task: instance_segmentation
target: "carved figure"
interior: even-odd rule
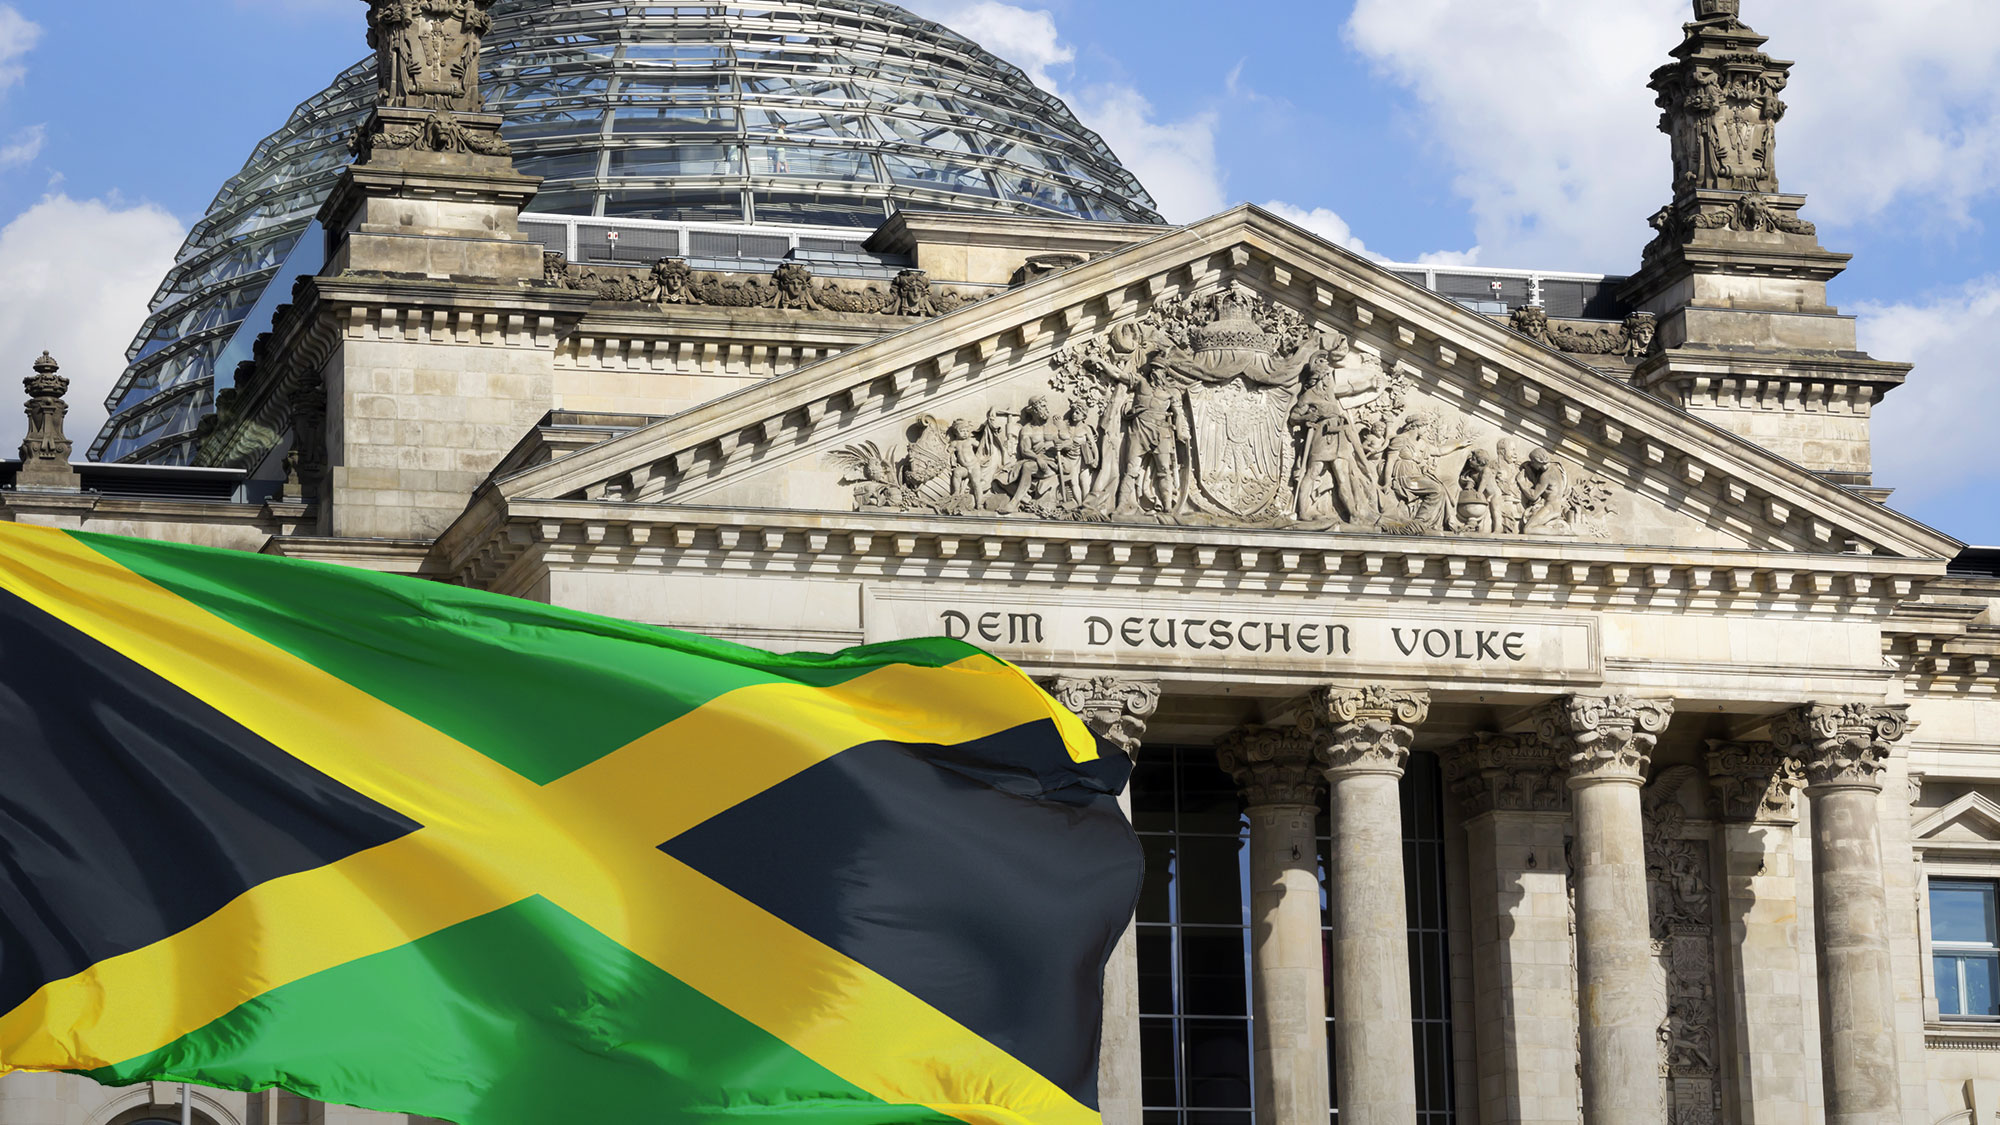
[[[995,477],[995,453],[988,448],[984,435],[986,427],[977,425],[966,419],[958,419],[952,423],[947,433],[950,443],[952,462],[952,497],[965,501],[967,510],[975,510],[989,505]]]
[[[1538,306],[1523,306],[1513,309],[1510,315],[1510,327],[1515,331],[1551,348],[1560,348],[1559,344],[1551,331],[1546,311]]]
[[[645,297],[647,301],[661,305],[682,305],[699,303],[693,288],[694,272],[684,259],[671,258],[657,261],[650,271],[650,285]]]
[[[813,276],[809,268],[795,262],[785,262],[777,266],[772,275],[772,289],[763,307],[817,312],[821,307],[814,294]]]
[[[1399,534],[1430,534],[1457,529],[1456,511],[1449,503],[1441,463],[1446,456],[1469,448],[1470,442],[1447,443],[1438,433],[1437,417],[1429,411],[1415,411],[1405,419],[1399,432],[1388,443],[1387,478],[1391,517],[1384,520],[1383,530]]]
[[[944,423],[936,417],[925,415],[918,420],[919,435],[911,444],[904,462],[905,484],[923,495],[936,484],[938,493],[949,490],[953,459]]]
[[[1537,449],[1530,453],[1523,475],[1525,486],[1523,496],[1525,511],[1524,530],[1529,533],[1556,530],[1566,516],[1570,490],[1567,470],[1545,450]]]
[[[1097,468],[1099,452],[1095,430],[1082,403],[1073,401],[1056,424],[1055,450],[1058,469],[1058,504],[1081,508],[1088,492],[1086,473]]]
[[[1016,446],[1017,460],[1013,468],[1013,490],[1007,510],[1014,510],[1030,502],[1042,502],[1058,489],[1060,482],[1059,450],[1060,434],[1055,422],[1054,412],[1046,396],[1037,395],[1030,399],[1020,414],[1020,428]]]
[[[1456,506],[1457,530],[1477,534],[1493,532],[1498,527],[1492,483],[1493,469],[1485,454],[1475,449],[1468,454],[1459,475],[1459,490]]]
[[[1379,518],[1381,511],[1380,481],[1369,470],[1364,453],[1363,423],[1355,411],[1379,399],[1385,383],[1379,366],[1346,373],[1339,366],[1353,354],[1346,338],[1340,337],[1335,345],[1315,356],[1308,365],[1309,381],[1289,415],[1289,424],[1303,433],[1295,509],[1299,520],[1309,522],[1336,519],[1352,524],[1370,524]]]
[[[1496,532],[1503,534],[1521,534],[1525,531],[1526,496],[1531,486],[1526,477],[1525,465],[1516,453],[1511,439],[1502,438],[1496,442],[1494,462],[1488,474],[1488,485],[1491,491],[1491,504]]]
[[[892,280],[888,304],[880,310],[886,315],[896,316],[927,317],[940,315],[941,310],[932,292],[932,286],[927,272],[920,270],[903,270]]]
[[[1629,359],[1641,359],[1651,355],[1657,331],[1657,323],[1654,314],[1645,312],[1633,312],[1624,323],[1625,341],[1625,356]]]
[[[1126,444],[1122,476],[1115,507],[1120,514],[1133,515],[1147,509],[1174,513],[1180,506],[1181,451],[1191,443],[1191,436],[1178,387],[1170,374],[1155,364],[1145,364],[1128,376],[1131,401],[1126,420]]]

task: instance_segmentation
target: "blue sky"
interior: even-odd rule
[[[909,8],[963,30],[1067,99],[1156,193],[1171,218],[1188,221],[1240,201],[1272,205],[1333,239],[1388,258],[1629,272],[1648,234],[1643,219],[1666,198],[1667,154],[1644,78],[1678,40],[1686,0],[1020,0],[910,0]],[[1771,52],[1798,61],[1778,153],[1785,189],[1806,192],[1826,246],[1857,256],[1832,293],[1843,310],[1862,314],[1863,346],[1878,357],[1917,361],[1918,371],[1877,413],[1877,481],[1899,489],[1896,505],[1968,541],[2000,542],[2000,468],[1986,450],[2000,406],[1993,347],[2000,329],[2000,2],[1975,0],[1745,0],[1745,20],[1772,37]],[[0,365],[55,349],[88,401],[108,385],[184,230],[259,139],[363,50],[359,0],[0,0],[0,288]],[[92,431],[100,414],[84,404],[72,435]]]

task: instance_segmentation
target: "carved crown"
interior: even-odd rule
[[[1197,352],[1242,351],[1275,354],[1283,344],[1280,338],[1265,331],[1255,318],[1249,296],[1233,290],[1219,298],[1216,319],[1191,331],[1191,340]]]
[[[24,379],[24,387],[31,398],[61,398],[68,390],[71,381],[57,374],[60,370],[59,365],[46,350],[31,366],[34,374]]]

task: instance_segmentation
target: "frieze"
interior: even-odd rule
[[[915,591],[870,588],[864,620],[869,640],[936,634],[965,640],[1019,661],[1095,665],[1251,667],[1325,673],[1334,678],[1365,671],[1464,672],[1501,679],[1592,680],[1602,674],[1596,622],[1585,616],[1396,611],[1380,607],[1274,606],[1247,611],[1242,604],[1198,598],[1172,599],[1095,595],[1066,598],[1060,603],[975,589]]]
[[[768,277],[694,270],[684,258],[660,259],[648,271],[590,269],[569,262],[562,253],[544,253],[544,284],[556,288],[590,293],[605,301],[651,304],[663,310],[672,306],[700,306],[903,317],[935,317],[976,303],[982,298],[976,293],[933,285],[926,271],[904,269],[885,285],[859,285],[816,280],[809,267],[793,262],[780,263]]]
[[[1028,393],[1013,410],[995,406],[978,418],[920,417],[908,431],[906,444],[860,441],[825,458],[853,488],[856,510],[964,515],[983,512],[1051,520],[1374,532],[1415,535],[1504,535],[1604,537],[1616,513],[1611,484],[1550,453],[1505,438],[1483,441],[1446,405],[1417,401],[1408,380],[1340,332],[1310,324],[1300,313],[1235,287],[1205,297],[1168,299],[1144,315],[1054,354],[1047,393]]]

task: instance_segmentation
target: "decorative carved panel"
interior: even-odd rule
[[[907,432],[907,444],[855,443],[827,458],[853,487],[858,510],[963,514],[981,512],[1051,520],[1150,522],[1176,525],[1364,531],[1414,535],[1485,534],[1603,537],[1617,512],[1610,483],[1547,451],[1477,434],[1456,406],[1421,399],[1407,378],[1339,332],[1311,325],[1299,312],[1234,287],[1202,297],[1167,299],[1146,314],[1055,353],[1045,392],[1027,393],[1012,409],[996,405],[980,418],[923,417]]]
[[[1714,951],[1714,890],[1707,843],[1686,838],[1686,813],[1679,799],[1680,790],[1699,775],[1695,767],[1682,765],[1665,770],[1645,791],[1643,799],[1652,945],[1664,984],[1664,1016],[1659,1028],[1660,1070],[1667,1121],[1677,1125],[1709,1125],[1718,1120],[1721,1101],[1717,1007],[1717,969]]]

